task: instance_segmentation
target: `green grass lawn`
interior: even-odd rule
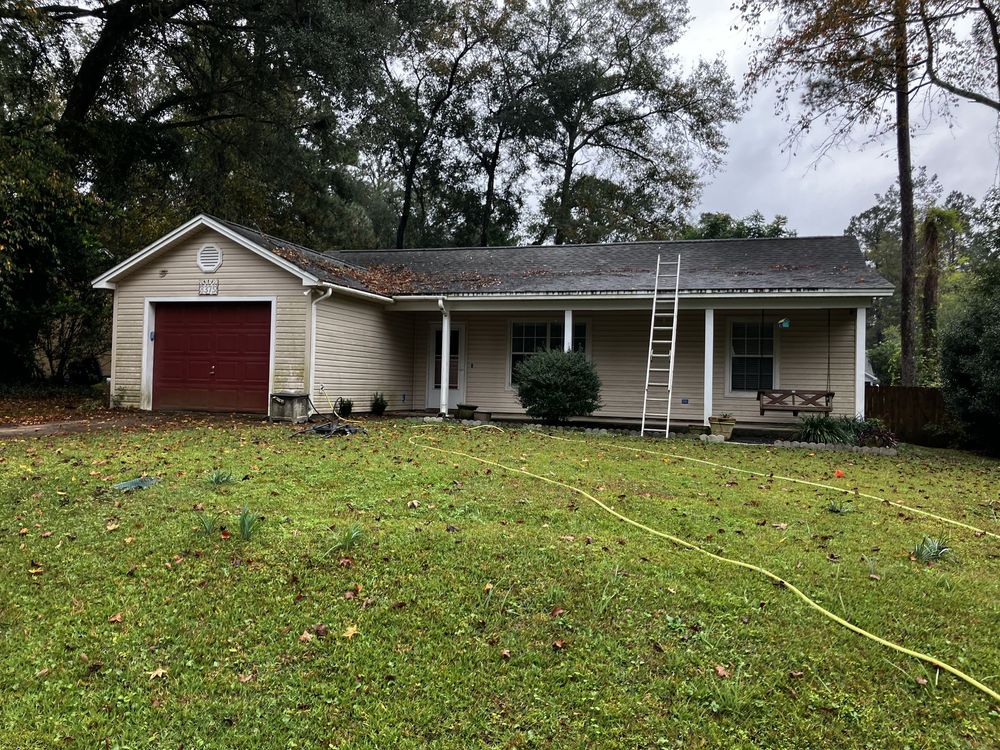
[[[832,513],[830,492],[612,448],[635,444],[855,488],[1000,532],[1000,464],[965,454],[908,448],[895,458],[603,437],[568,444],[520,431],[477,430],[373,421],[368,437],[290,439],[291,428],[247,423],[193,423],[0,443],[0,747],[215,748],[569,747],[992,748],[1000,746],[1000,707],[962,682],[838,627],[759,575],[728,567],[627,526],[565,489],[454,456],[431,453],[409,443],[412,436],[580,486],[632,518],[723,554],[763,565],[859,626],[950,663],[993,687],[1000,688],[1000,543],[875,501],[847,499]],[[947,537],[954,560],[927,567],[908,555],[924,535]],[[250,542],[241,540],[237,515],[244,504],[266,518]],[[160,484],[131,494],[109,485],[142,474],[160,476]],[[352,550],[330,550],[352,525],[363,532]],[[228,533],[200,531],[206,514],[217,514]],[[218,468],[235,480],[215,485],[206,478]]]

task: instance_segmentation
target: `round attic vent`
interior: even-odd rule
[[[222,265],[223,259],[223,254],[221,249],[214,245],[205,245],[199,250],[197,260],[199,268],[204,272],[209,273],[213,273]]]

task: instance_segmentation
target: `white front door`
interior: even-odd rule
[[[465,378],[466,374],[465,353],[465,328],[463,323],[452,323],[450,334],[449,396],[448,401],[449,409],[454,409],[465,400]],[[442,328],[440,324],[432,327],[428,344],[428,367],[426,408],[437,410],[441,400],[441,365],[442,343]]]

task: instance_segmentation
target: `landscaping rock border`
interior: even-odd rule
[[[777,440],[772,444],[778,448],[798,448],[816,451],[825,451],[844,452],[885,456],[895,456],[899,453],[896,448],[880,447],[870,447],[845,444],[823,443],[815,443],[799,441],[787,441]]]

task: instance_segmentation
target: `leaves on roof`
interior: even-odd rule
[[[444,292],[452,290],[455,286],[475,290],[498,286],[503,282],[499,276],[479,274],[474,272],[448,273],[428,273],[416,271],[404,265],[376,265],[365,268],[344,263],[335,259],[321,256],[317,253],[306,253],[296,248],[280,245],[271,248],[276,255],[332,283],[338,283],[353,287],[359,287],[377,294],[388,295]],[[542,275],[545,271],[530,271],[523,275]]]

